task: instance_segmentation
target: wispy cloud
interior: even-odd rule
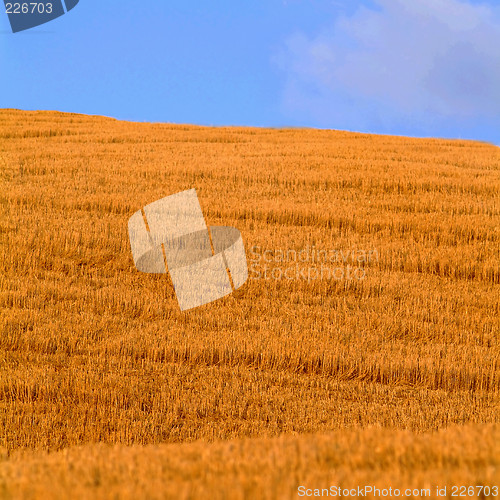
[[[298,33],[288,39],[282,52],[276,59],[286,76],[283,105],[289,116],[306,116],[324,126],[388,133],[412,133],[418,135],[454,135],[473,136],[486,127],[500,136],[500,8],[483,5],[474,5],[458,0],[375,0],[373,8],[362,6],[350,17],[340,17],[316,36],[311,37]]]

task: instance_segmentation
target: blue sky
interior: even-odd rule
[[[0,16],[0,108],[45,109],[104,115],[129,120],[213,125],[288,126],[327,128],[399,135],[468,138],[500,143],[500,6],[497,1],[433,0],[258,0],[246,2],[212,0],[192,2],[109,0],[82,0],[72,11],[54,21],[28,31],[12,34],[3,7]]]

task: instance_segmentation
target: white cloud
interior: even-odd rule
[[[307,114],[324,126],[393,133],[393,129],[412,126],[421,132],[453,129],[460,125],[466,132],[468,126],[477,128],[482,122],[499,125],[500,109],[500,9],[484,5],[472,5],[460,0],[375,0],[376,10],[361,6],[352,16],[339,18],[328,28],[313,38],[298,33],[287,40],[285,49],[277,60],[287,76],[283,104],[290,115]]]

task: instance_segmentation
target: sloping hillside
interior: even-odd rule
[[[271,449],[280,454],[280,441],[264,441],[270,436],[333,433],[331,447],[342,441],[340,433],[349,430],[348,439],[379,439],[384,451],[393,432],[416,453],[445,453],[446,432],[422,437],[418,434],[457,426],[453,433],[466,441],[468,463],[429,456],[429,469],[479,481],[486,469],[490,480],[499,470],[482,468],[495,454],[480,438],[497,432],[490,425],[499,421],[500,357],[500,149],[484,143],[367,135],[327,130],[221,128],[121,122],[108,118],[49,112],[0,111],[0,444],[6,451],[0,470],[0,493],[14,491],[22,470],[31,488],[37,473],[60,476],[59,488],[78,480],[64,464],[66,449],[78,446],[68,454],[83,465],[96,458],[104,478],[99,491],[111,494],[114,478],[127,477],[126,465],[135,455],[144,457],[144,473],[172,449],[185,461],[211,441],[260,437],[257,452],[263,461]],[[245,243],[250,269],[249,281],[229,297],[181,314],[168,276],[138,273],[133,264],[127,233],[128,218],[140,208],[167,195],[195,187],[208,224],[238,227]],[[227,486],[247,476],[243,451],[232,454],[230,444],[207,445],[207,457],[225,450],[220,466]],[[372,475],[358,472],[355,459],[340,468],[362,481]],[[136,446],[193,442],[195,448],[140,448]],[[293,478],[297,482],[314,471],[302,462]],[[416,484],[405,472],[378,476]],[[14,456],[22,449],[39,453],[25,462]],[[301,453],[284,448],[285,460],[300,461]],[[42,467],[43,451],[58,452]],[[326,468],[338,478],[336,461]],[[392,457],[388,466],[396,471],[398,459]],[[93,448],[97,442],[120,448]],[[158,477],[170,478],[169,465]],[[460,457],[459,446],[449,456]]]

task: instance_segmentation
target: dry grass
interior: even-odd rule
[[[459,424],[468,433],[499,421],[500,357],[500,149],[483,143],[373,136],[333,131],[218,128],[120,122],[111,119],[59,113],[2,110],[0,118],[0,442],[9,456],[20,449],[51,451],[98,442],[125,445],[179,443],[351,429],[354,434],[371,425],[420,433]],[[353,249],[376,250],[379,258],[366,264],[365,280],[251,280],[232,296],[182,314],[165,276],[139,274],[132,263],[127,232],[128,217],[142,206],[165,196],[195,186],[209,224],[237,226],[248,249]]]
[[[500,428],[492,426],[476,427],[454,427],[432,434],[416,435],[410,432],[375,428],[344,432],[338,431],[325,435],[311,435],[265,439],[259,438],[207,444],[200,443],[141,446],[122,446],[88,445],[46,455],[39,453],[17,453],[8,461],[0,462],[0,496],[4,498],[47,499],[166,499],[252,499],[256,500],[298,498],[299,491],[309,490],[362,488],[399,489],[402,495],[413,498],[436,498],[436,488],[447,488],[447,498],[451,498],[452,486],[498,485],[500,480]],[[466,498],[485,498],[476,487]],[[367,490],[366,498],[380,498],[380,494]]]

